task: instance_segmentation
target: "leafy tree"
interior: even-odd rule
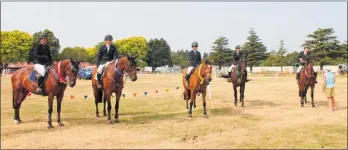
[[[285,56],[284,56],[287,51],[285,47],[284,46],[284,42],[282,39],[280,42],[279,48],[277,52],[277,57],[275,61],[277,65],[278,67],[278,65],[281,66],[281,72],[283,72],[283,67],[285,64],[286,63]]]
[[[188,58],[188,50],[184,51],[185,50],[180,50],[176,52],[173,52],[171,53],[173,65],[177,65],[183,67],[181,68],[185,68],[188,67],[189,63],[187,56]]]
[[[297,51],[293,51],[295,52],[289,53],[285,56],[285,65],[288,66],[292,66],[296,63],[298,63],[298,61],[299,61],[297,57],[299,53]]]
[[[321,67],[324,65],[332,63],[331,59],[346,58],[347,50],[342,48],[338,41],[336,36],[334,36],[334,32],[333,28],[320,28],[315,31],[307,36],[308,40],[306,40],[302,47],[307,46],[309,46],[312,52],[313,52],[315,63],[313,64],[317,64],[319,63]]]
[[[250,69],[252,72],[252,67],[260,64],[262,60],[265,60],[268,56],[267,52],[266,54],[267,49],[266,47],[261,41],[259,37],[256,33],[253,28],[250,28],[249,34],[250,34],[248,38],[247,36],[247,42],[242,46],[242,50],[244,50],[248,53],[248,57],[247,62]]]
[[[32,40],[32,36],[28,33],[22,31],[16,30],[12,30],[14,31],[1,31],[1,48],[0,50],[1,58],[0,60],[2,67],[6,68],[7,67],[9,63],[13,62],[22,61],[26,61],[29,55],[29,52],[33,42]]]
[[[163,38],[159,39],[155,38],[156,39],[151,39],[148,43],[148,53],[146,61],[152,68],[152,72],[153,71],[158,67],[166,65],[172,65],[172,60],[170,47],[167,42]]]
[[[34,33],[32,37],[34,42],[34,45],[38,44],[40,41],[40,35],[43,33],[48,35],[48,44],[50,48],[51,52],[52,58],[54,61],[57,61],[59,56],[60,46],[59,39],[56,37],[55,36],[53,32],[47,29],[43,30],[45,31],[41,31]]]
[[[136,36],[134,37],[126,38],[118,40],[114,43],[116,45],[119,55],[119,57],[126,56],[126,55],[133,56],[137,55],[137,66],[143,67],[147,65],[145,59],[146,61],[147,55],[147,42],[145,37],[142,37]]]
[[[205,53],[204,51],[203,55],[203,59],[207,60],[209,57],[208,53]]]
[[[214,41],[212,49],[213,53],[212,51],[210,57],[214,62],[215,65],[216,63],[219,67],[220,70],[222,66],[227,63],[232,63],[232,57],[233,51],[231,49],[227,47],[229,43],[227,38],[222,36],[219,37],[219,38]]]
[[[61,60],[71,58],[74,60],[81,61],[87,61],[88,59],[88,54],[86,53],[86,49],[82,47],[66,47],[66,49],[65,47],[61,53],[60,52],[59,59]]]

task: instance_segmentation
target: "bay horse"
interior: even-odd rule
[[[211,63],[207,60],[202,60],[201,64],[197,67],[193,69],[189,79],[189,84],[187,87],[185,76],[187,73],[187,68],[184,69],[182,74],[183,76],[183,84],[184,90],[183,94],[184,96],[184,100],[186,100],[186,108],[188,113],[188,117],[192,117],[192,105],[195,109],[196,107],[196,93],[199,97],[200,92],[202,94],[203,106],[203,112],[204,118],[208,118],[207,112],[206,109],[206,93],[208,84],[212,81],[212,76],[211,78],[212,72],[212,68]],[[190,100],[190,107],[188,107],[188,100]]]
[[[314,102],[314,92],[316,77],[315,79],[314,73],[313,66],[311,62],[307,61],[305,64],[305,67],[302,68],[300,72],[300,83],[298,84],[299,92],[300,102],[302,107],[304,106],[304,102],[307,103],[306,95],[307,93],[308,88],[311,87],[311,103],[312,107],[315,107]]]
[[[223,78],[228,78],[231,80],[234,92],[234,105],[237,106],[238,99],[237,96],[238,90],[237,92],[237,87],[240,87],[239,92],[240,90],[240,98],[241,106],[244,107],[244,96],[246,79],[247,73],[246,69],[247,63],[246,59],[242,58],[238,64],[237,62],[237,66],[232,70],[230,77],[229,75],[222,75]],[[239,71],[240,69],[240,73]]]
[[[116,93],[115,116],[115,122],[119,122],[118,117],[120,116],[118,115],[119,103],[120,99],[124,85],[123,79],[124,73],[127,78],[129,76],[131,81],[136,81],[137,79],[136,61],[135,60],[137,56],[134,57],[130,56],[126,56],[128,57],[123,57],[119,58],[118,62],[114,61],[112,61],[109,65],[104,68],[102,78],[103,85],[103,89],[98,89],[98,82],[96,78],[97,68],[94,68],[92,74],[92,86],[95,99],[96,113],[96,117],[99,117],[98,103],[102,103],[103,100],[104,104],[104,108],[103,113],[105,118],[106,114],[105,107],[107,101],[108,105],[107,109],[108,111],[108,116],[107,123],[110,124],[112,123],[110,113],[112,107],[111,104],[111,99],[112,93]]]
[[[64,92],[67,86],[74,87],[76,84],[76,78],[78,71],[80,62],[76,62],[70,58],[71,59],[66,59],[53,64],[52,66],[48,68],[48,72],[46,73],[46,77],[43,82],[44,89],[44,93],[38,93],[36,90],[38,86],[36,76],[37,72],[31,67],[22,68],[18,70],[12,75],[11,80],[12,84],[13,104],[13,108],[15,113],[14,116],[14,124],[20,124],[21,122],[19,111],[22,103],[30,92],[36,95],[48,96],[48,129],[53,128],[52,123],[52,119],[51,119],[53,108],[53,99],[55,95],[57,99],[57,120],[59,127],[63,127],[63,122],[62,124],[60,116],[61,110],[61,104],[64,94]]]

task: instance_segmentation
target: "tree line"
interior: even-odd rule
[[[0,51],[1,57],[0,65],[5,66],[13,62],[24,61],[28,61],[30,49],[39,42],[39,36],[43,33],[49,36],[48,41],[51,51],[52,56],[55,61],[71,58],[75,60],[96,63],[96,54],[98,50],[104,43],[104,40],[91,47],[66,47],[62,50],[58,39],[51,30],[46,29],[38,32],[31,35],[25,32],[16,30],[12,31],[1,31],[1,47]],[[120,56],[133,55],[138,55],[138,67],[151,66],[153,71],[158,67],[166,65],[177,65],[183,67],[189,66],[188,57],[189,49],[172,51],[169,45],[165,39],[161,38],[150,39],[149,41],[144,37],[138,36],[116,40],[113,44],[117,47]],[[297,56],[299,52],[295,51],[289,53],[285,46],[285,42],[280,39],[279,48],[275,50],[270,50],[264,45],[254,29],[250,27],[249,35],[246,39],[245,43],[241,45],[242,49],[248,53],[248,66],[252,68],[254,66],[291,66],[298,62]],[[320,28],[307,36],[308,39],[300,47],[309,46],[315,58],[314,65],[336,65],[339,63],[345,63],[347,59],[347,41],[342,42],[338,41],[332,28]],[[210,53],[202,53],[204,59],[213,60],[214,64],[220,67],[232,64],[232,56],[234,49],[229,48],[229,40],[225,37],[221,36],[214,41]]]

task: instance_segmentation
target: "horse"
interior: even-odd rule
[[[115,116],[115,122],[119,122],[118,118],[119,116],[118,112],[120,99],[124,85],[123,78],[123,77],[125,73],[127,78],[129,76],[131,81],[136,81],[137,79],[136,61],[135,60],[137,56],[133,57],[129,56],[125,57],[121,57],[118,61],[117,63],[113,60],[109,65],[104,68],[102,78],[103,85],[103,89],[98,89],[98,82],[96,78],[97,70],[97,68],[94,68],[92,74],[92,84],[93,92],[95,99],[96,113],[96,117],[99,118],[99,116],[98,103],[102,103],[103,100],[104,104],[104,108],[103,113],[105,118],[106,114],[106,109],[105,111],[106,102],[108,103],[108,107],[107,108],[108,112],[108,116],[107,123],[110,124],[112,123],[110,113],[112,107],[111,104],[111,99],[112,93],[116,93]]]
[[[72,89],[76,84],[76,78],[79,68],[80,62],[76,62],[70,58],[71,59],[66,59],[53,64],[51,67],[49,67],[43,82],[43,86],[44,88],[43,93],[36,91],[38,86],[36,76],[37,72],[31,67],[22,68],[18,70],[12,75],[11,80],[12,83],[13,107],[15,113],[14,116],[14,123],[17,124],[21,123],[19,112],[21,105],[27,96],[29,92],[38,95],[48,96],[48,128],[54,128],[52,125],[52,121],[51,117],[53,109],[52,110],[53,104],[53,99],[55,95],[57,99],[57,121],[60,128],[64,126],[62,122],[60,117],[61,109],[61,104],[64,94],[64,92],[68,84]]]
[[[200,92],[202,94],[203,106],[203,112],[204,118],[208,118],[207,112],[206,109],[206,100],[205,102],[206,94],[206,90],[207,86],[212,80],[212,75],[211,77],[212,71],[212,67],[209,61],[207,60],[203,60],[200,65],[192,70],[192,73],[189,79],[189,84],[187,87],[185,76],[187,73],[187,68],[184,69],[182,74],[183,78],[183,84],[184,90],[183,94],[184,96],[184,100],[186,100],[186,108],[188,113],[188,117],[192,118],[192,105],[195,109],[196,107],[196,93],[199,97]],[[188,107],[188,100],[191,99],[190,102],[190,107]]]
[[[247,63],[246,59],[243,58],[232,71],[230,76],[228,75],[222,75],[223,78],[228,78],[231,80],[234,92],[234,105],[237,106],[238,99],[237,96],[238,90],[237,92],[237,87],[240,87],[240,98],[241,106],[244,107],[244,95],[247,72],[246,69]],[[239,71],[240,69],[240,73]]]
[[[308,61],[308,62],[305,63],[305,67],[301,69],[300,76],[300,83],[298,84],[299,92],[300,102],[302,107],[304,106],[304,102],[307,103],[306,95],[307,93],[308,88],[311,87],[311,103],[312,107],[315,107],[314,102],[314,93],[315,83],[316,79],[315,79],[313,67],[312,63]]]

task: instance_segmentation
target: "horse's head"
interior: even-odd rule
[[[74,61],[74,60],[70,58],[70,59],[63,60],[61,63],[61,66],[62,70],[66,76],[67,81],[69,86],[72,87],[74,87],[76,83],[76,79],[79,68],[79,66],[80,62],[78,61]]]
[[[240,69],[243,74],[246,72],[247,62],[248,61],[244,58],[243,57],[240,61]]]
[[[306,66],[305,70],[306,68],[306,72],[308,75],[308,77],[314,77],[314,74],[313,65],[310,61],[306,61],[305,66]]]
[[[212,69],[211,62],[210,62],[207,60],[202,60],[201,76],[207,81],[210,82],[212,81]]]
[[[128,56],[127,54],[127,57],[122,57],[119,61],[120,66],[122,67],[121,70],[121,71],[125,71],[127,74],[127,76],[129,76],[131,81],[136,81],[137,79],[137,75],[136,60],[137,56]]]

